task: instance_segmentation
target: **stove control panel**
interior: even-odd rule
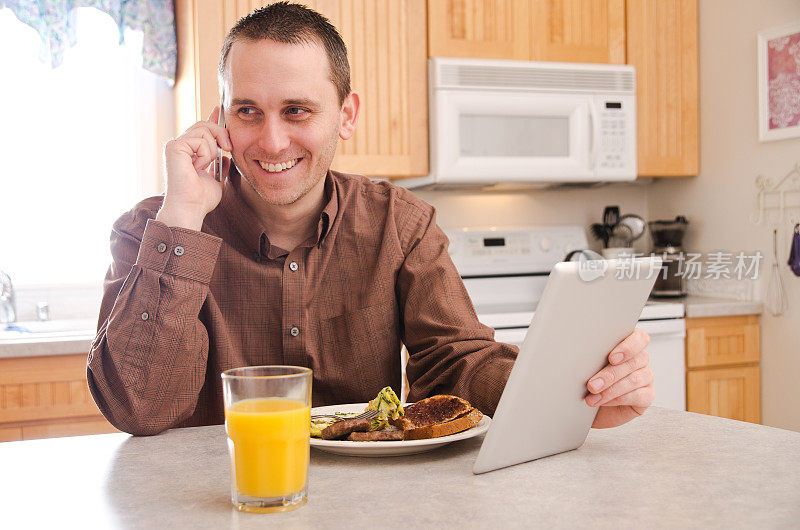
[[[457,268],[462,276],[492,276],[514,274],[548,273],[555,263],[561,261],[571,250],[587,248],[588,244],[584,229],[579,226],[550,226],[538,227],[500,228],[451,230],[445,231],[450,241],[449,252]]]

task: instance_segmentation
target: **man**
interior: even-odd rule
[[[167,187],[165,195],[144,200],[114,223],[111,241],[113,261],[106,278],[98,333],[88,358],[88,380],[95,401],[112,424],[132,434],[153,434],[172,427],[220,423],[224,420],[219,372],[243,365],[282,364],[309,366],[314,370],[313,401],[315,406],[371,400],[384,385],[400,388],[400,342],[408,347],[409,402],[441,392],[462,396],[487,414],[493,414],[518,350],[492,340],[493,330],[480,324],[458,274],[447,254],[447,239],[436,224],[433,207],[397,186],[328,170],[339,138],[346,140],[354,134],[360,106],[359,94],[350,89],[346,50],[338,33],[322,16],[304,7],[281,2],[256,11],[238,22],[226,38],[220,61],[220,84],[225,101],[207,120],[199,122],[165,146]],[[641,414],[653,402],[652,374],[647,365],[647,335],[639,329],[611,352],[609,365],[590,381],[588,403],[600,407],[594,427],[616,426]],[[217,182],[208,170],[219,145],[233,156],[223,164],[224,182]],[[224,112],[226,128],[217,125],[218,112]]]

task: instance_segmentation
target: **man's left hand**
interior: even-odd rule
[[[649,342],[649,335],[637,327],[634,332],[616,346],[608,356],[609,364],[592,377],[586,384],[590,394],[584,399],[589,406],[600,406],[592,426],[594,428],[606,428],[619,426],[641,415],[652,403],[655,395],[653,384],[654,376],[648,365],[649,356],[645,349]]]

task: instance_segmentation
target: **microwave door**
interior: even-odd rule
[[[582,181],[591,179],[594,175],[593,146],[593,120],[591,114],[592,96],[573,94],[566,95],[467,90],[438,90],[435,96],[435,108],[432,114],[432,168],[442,181],[461,183],[496,181],[512,182],[533,181]]]

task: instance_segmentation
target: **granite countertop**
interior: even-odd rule
[[[26,321],[3,324],[0,330],[0,358],[19,357],[28,357],[88,353],[96,333],[97,319],[96,318],[81,318],[59,319],[40,322],[36,321]],[[24,332],[15,330],[29,330]],[[10,331],[7,326],[12,326]]]
[[[336,527],[567,527],[620,528],[793,527],[800,518],[800,433],[691,413],[652,408],[644,416],[616,429],[592,430],[583,446],[574,451],[480,475],[470,472],[483,438],[471,438],[425,454],[391,458],[363,458],[339,456],[312,449],[308,504],[293,512],[274,514],[239,513],[230,506],[229,463],[223,426],[175,429],[151,438],[117,434],[5,443],[0,444],[2,524],[5,528],[61,526],[66,522],[86,528],[246,528],[280,527],[303,528]]]
[[[694,295],[690,295],[680,300],[684,303],[685,311],[686,318],[715,317],[757,314],[761,314],[764,307],[762,301],[746,301],[724,298]]]

